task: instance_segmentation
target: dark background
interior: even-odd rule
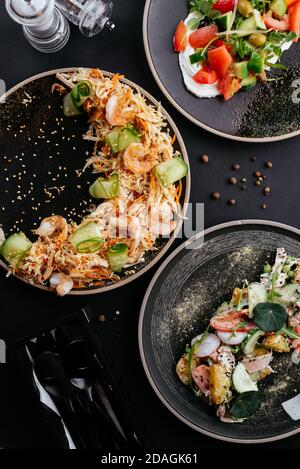
[[[144,4],[142,0],[114,0],[113,20],[116,24],[116,30],[111,33],[106,31],[92,39],[85,38],[72,26],[70,41],[63,50],[53,55],[41,54],[32,49],[23,36],[21,28],[7,17],[2,1],[0,7],[0,78],[6,82],[7,88],[37,73],[60,67],[80,66],[99,67],[105,70],[123,73],[128,78],[143,87],[162,103],[174,119],[182,134],[189,154],[192,174],[191,202],[205,202],[205,227],[236,219],[264,218],[289,224],[300,228],[298,204],[299,198],[299,138],[272,144],[245,144],[219,138],[204,131],[189,122],[170,106],[158,88],[150,72],[144,53],[142,35],[142,20]],[[101,327],[101,333],[106,339],[108,352],[113,360],[115,369],[128,394],[136,421],[144,436],[147,449],[187,449],[196,451],[202,448],[229,448],[233,446],[205,437],[182,424],[166,410],[153,393],[143,373],[138,352],[137,329],[139,310],[146,288],[157,266],[134,283],[119,290],[87,298],[71,297],[60,299],[52,295],[30,287],[13,278],[6,279],[4,270],[0,272],[0,337],[12,341],[36,330],[84,305],[88,304],[95,316],[104,313],[108,319]],[[14,390],[19,397],[17,407],[13,397],[8,401],[0,402],[0,446],[21,448],[28,447],[35,448],[51,446],[38,421],[35,426],[34,411],[21,389]],[[266,198],[261,187],[256,187],[253,173],[256,169],[262,171],[267,177],[266,182],[271,188],[271,195]],[[300,448],[300,435],[287,440],[263,446],[269,448]],[[227,179],[233,175],[248,180],[246,192],[240,189],[241,184],[230,186]],[[218,190],[222,195],[219,201],[211,200],[210,193]],[[209,162],[206,166],[200,162],[200,156],[205,153],[209,155]],[[230,169],[233,163],[239,163],[241,167],[239,174]],[[234,206],[228,206],[227,200],[234,197],[238,203]],[[272,161],[273,169],[263,168],[266,161]],[[268,204],[265,210],[260,207],[264,203]],[[250,160],[255,155],[256,161]]]

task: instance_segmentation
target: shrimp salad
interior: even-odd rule
[[[182,383],[191,388],[195,395],[202,398],[210,405],[215,405],[216,414],[224,423],[239,423],[252,416],[260,409],[262,398],[258,384],[274,372],[271,366],[273,355],[292,352],[291,359],[295,365],[300,364],[300,259],[288,256],[284,248],[278,248],[274,265],[266,265],[259,282],[249,283],[245,281],[242,288],[235,288],[231,300],[222,304],[215,312],[204,332],[194,338],[177,364],[176,371]]]
[[[92,169],[95,178],[89,190],[96,203],[94,207],[79,225],[58,215],[45,218],[33,233],[37,238],[33,242],[21,231],[6,237],[0,229],[0,253],[9,265],[12,272],[34,284],[50,286],[61,297],[74,289],[100,286],[118,281],[122,272],[128,275],[134,272],[132,267],[145,262],[145,254],[156,249],[156,240],[161,236],[170,236],[176,227],[175,217],[183,217],[180,201],[182,190],[182,179],[186,176],[188,168],[180,153],[175,151],[173,146],[176,137],[169,134],[165,118],[160,109],[148,104],[140,92],[122,82],[123,75],[105,76],[97,69],[79,69],[68,73],[59,73],[52,91],[62,93],[64,114],[70,118],[83,113],[87,114],[89,127],[83,138],[94,143],[94,154],[87,160],[83,170]]]

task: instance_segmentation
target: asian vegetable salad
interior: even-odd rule
[[[228,100],[241,89],[246,91],[254,87],[257,83],[275,79],[268,77],[266,72],[273,68],[285,69],[280,60],[282,53],[298,40],[300,33],[300,0],[191,0],[190,5],[190,15],[178,24],[173,40],[175,51],[179,53],[179,63],[185,85],[189,91],[198,97],[214,97],[218,95],[223,95],[224,99]]]
[[[292,352],[291,359],[295,364],[300,364],[300,260],[287,255],[284,248],[278,248],[274,265],[266,265],[260,277],[260,282],[250,283],[245,282],[242,288],[235,287],[231,300],[222,304],[215,312],[204,332],[194,338],[179,361],[176,370],[181,381],[193,391],[195,395],[201,397],[210,405],[215,405],[217,417],[224,423],[239,423],[252,416],[260,407],[262,399],[259,389],[259,382],[273,373],[272,364],[273,354]]]
[[[60,83],[55,84],[52,91],[59,91],[63,96],[64,114],[70,118],[84,112],[88,115],[89,128],[84,138],[95,143],[93,155],[86,163],[84,169],[92,167],[95,178],[88,191],[98,205],[78,225],[58,215],[45,218],[33,233],[38,238],[31,242],[23,232],[14,233],[6,239],[2,231],[0,238],[1,254],[9,264],[12,271],[33,284],[49,285],[60,295],[66,295],[70,290],[92,286],[99,286],[120,280],[121,270],[144,262],[146,252],[156,249],[156,239],[162,235],[169,237],[176,227],[175,215],[180,217],[182,212],[180,201],[182,186],[181,180],[187,173],[187,165],[173,146],[175,139],[166,128],[165,119],[159,108],[149,105],[141,94],[122,82],[122,76],[104,77],[99,70],[80,69],[69,73],[59,73],[57,77]]]

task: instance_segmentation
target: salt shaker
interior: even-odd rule
[[[12,19],[23,26],[23,31],[25,36],[31,45],[40,52],[49,53],[55,52],[61,49],[68,41],[70,34],[70,28],[66,19],[55,5],[55,0],[5,0],[6,9]]]
[[[69,21],[78,26],[82,34],[88,37],[92,37],[102,31],[105,27],[112,31],[116,26],[110,21],[110,18],[112,13],[113,5],[112,0],[55,0],[58,7],[67,18]]]

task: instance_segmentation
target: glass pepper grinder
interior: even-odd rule
[[[68,40],[70,35],[70,28],[66,19],[55,5],[55,0],[5,0],[6,9],[12,19],[23,26],[23,31],[25,36],[31,45],[40,52],[48,53],[52,53],[57,51],[64,47]]]
[[[113,5],[112,0],[55,0],[58,7],[67,18],[69,21],[78,26],[81,32],[85,36],[90,37],[94,36],[103,30],[105,27],[111,31],[115,28],[115,24],[110,21],[110,18],[112,13]]]

